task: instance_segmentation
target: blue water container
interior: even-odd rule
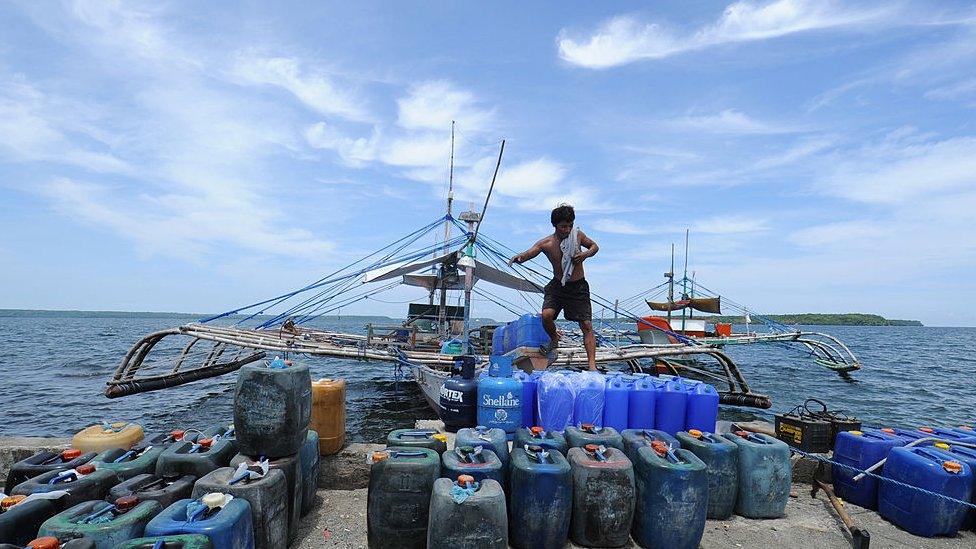
[[[550,342],[550,338],[543,326],[540,315],[534,314],[525,314],[516,322],[518,322],[516,347],[524,347],[537,348]]]
[[[635,541],[642,547],[652,549],[697,549],[704,533],[709,496],[706,465],[691,451],[680,449],[668,449],[658,445],[654,447],[643,447],[638,450],[634,468],[636,492],[636,505],[632,530]]]
[[[477,482],[487,479],[492,479],[498,482],[503,487],[507,485],[505,472],[502,462],[491,448],[481,446],[456,446],[453,451],[445,452],[442,456],[441,476],[450,479],[456,479],[461,475],[470,475]]]
[[[495,356],[500,355],[505,353],[504,346],[504,341],[506,326],[504,325],[500,325],[495,328],[492,338],[492,355]]]
[[[921,427],[916,430],[931,436],[941,438],[950,444],[954,442],[961,442],[971,444],[976,444],[976,434],[968,433],[962,433],[952,428],[939,428]]]
[[[541,426],[534,426],[530,428],[521,428],[517,430],[513,444],[513,449],[520,448],[524,449],[525,445],[534,446],[538,446],[544,449],[553,450],[565,455],[568,447],[565,437],[560,433],[552,431],[545,431]]]
[[[467,446],[474,447],[481,446],[492,451],[497,456],[501,463],[503,470],[507,472],[507,468],[509,460],[509,451],[507,434],[499,428],[491,428],[481,425],[474,428],[468,428],[459,430],[455,440],[455,448],[462,446]]]
[[[513,321],[506,324],[503,334],[503,354],[510,352],[515,348],[517,339],[517,321]]]
[[[698,383],[689,387],[687,401],[684,431],[693,429],[705,432],[714,433],[718,415],[719,397],[718,393],[712,385],[704,383]]]
[[[576,392],[574,404],[574,411],[573,424],[577,426],[585,424],[591,424],[597,426],[602,426],[606,383],[604,376],[596,372],[579,372],[574,377]]]
[[[531,427],[535,425],[536,394],[537,378],[531,374],[521,371],[515,372],[515,376],[521,383],[522,392],[521,407],[521,427]]]
[[[234,498],[225,504],[221,505],[224,495],[212,493],[197,499],[186,499],[178,501],[164,510],[146,524],[145,537],[162,536],[174,534],[201,534],[208,537],[214,549],[254,549],[254,540],[250,504],[242,498]]]
[[[656,395],[655,428],[673,435],[685,428],[685,423],[688,395],[687,386],[681,378],[675,378],[667,381],[658,388]]]
[[[789,446],[776,438],[762,434],[740,431],[736,433],[728,433],[723,436],[738,445],[738,491],[736,500],[735,513],[746,518],[778,518],[783,516],[789,499],[792,479]]]
[[[833,460],[839,464],[832,465],[831,474],[836,495],[846,501],[871,510],[877,510],[878,479],[866,476],[858,481],[852,480],[859,472],[842,465],[846,465],[860,470],[864,470],[887,457],[891,449],[905,444],[905,439],[879,430],[865,429],[861,431],[842,431],[836,436]],[[880,470],[874,472],[880,475]]]
[[[628,429],[655,429],[656,400],[656,385],[650,376],[640,376],[631,386],[628,397]]]
[[[633,381],[620,374],[607,378],[605,389],[603,424],[605,426],[614,428],[619,432],[628,428],[628,419],[629,397]]]
[[[530,445],[528,449],[516,448],[512,451],[510,468],[509,519],[509,544],[517,549],[559,549],[565,545],[569,531],[572,512],[572,477],[570,464],[561,453]]]
[[[974,476],[974,485],[972,498],[971,502],[976,503],[976,448],[971,448],[960,446],[949,446],[949,453],[961,461],[970,466]],[[976,530],[976,509],[969,508],[961,528],[965,530]],[[936,444],[937,448],[943,445]]]
[[[546,371],[533,371],[530,375],[532,381],[535,385],[535,399],[532,403],[532,407],[533,421],[532,426],[537,426],[541,425],[540,421],[538,399],[538,382],[541,377],[545,375]]]
[[[539,415],[537,424],[547,431],[563,432],[567,426],[572,425],[575,396],[575,390],[572,380],[567,376],[554,372],[547,372],[537,380],[537,398]]]
[[[479,380],[478,387],[478,425],[502,429],[510,441],[514,436],[514,432],[520,425],[522,421],[522,393],[521,382],[512,376],[512,357],[504,356],[492,356],[489,368],[489,375]]]
[[[722,437],[712,433],[692,430],[688,432],[679,432],[676,436],[682,447],[696,455],[707,466],[708,480],[708,504],[707,519],[726,520],[732,515],[738,491],[738,446]]]
[[[662,431],[651,429],[628,429],[620,433],[624,447],[624,452],[627,457],[633,461],[637,459],[637,450],[641,447],[651,445],[655,440],[659,440],[665,443],[668,447],[675,448],[681,447],[679,441],[671,435]]]
[[[882,476],[932,492],[965,501],[971,501],[973,489],[973,470],[951,454],[939,449],[930,447],[896,447],[890,451]],[[879,488],[878,509],[880,515],[910,533],[924,537],[953,536],[957,533],[965,518],[967,510],[965,506],[928,494],[892,483],[882,481]]]
[[[600,427],[592,424],[584,423],[579,428],[570,426],[566,428],[565,433],[566,442],[569,447],[584,447],[591,444],[613,447],[623,451],[624,449],[621,435],[615,429],[607,427]]]
[[[936,438],[931,434],[912,429],[907,429],[895,428],[890,431],[897,436],[903,439],[906,445],[907,444],[923,438]]]

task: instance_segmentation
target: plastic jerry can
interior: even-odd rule
[[[729,518],[733,513],[738,490],[738,447],[726,439],[715,434],[696,430],[685,432],[679,432],[676,436],[682,448],[691,452],[707,466],[708,497],[707,518],[721,520]]]
[[[290,456],[268,459],[269,469],[279,469],[284,473],[287,491],[286,508],[288,520],[288,538],[290,543],[297,539],[300,523],[303,488],[300,460],[300,454]],[[231,460],[230,467],[236,469],[243,463],[248,467],[260,467],[260,457],[238,455]]]
[[[473,356],[457,357],[451,371],[451,375],[444,382],[439,393],[439,413],[447,431],[454,432],[461,428],[472,427],[477,424],[477,395],[478,381],[474,379],[475,361]]]
[[[321,455],[331,455],[336,453],[344,446],[346,433],[346,405],[345,401],[346,389],[346,381],[342,379],[333,379],[323,378],[312,382],[312,405],[309,428],[315,430],[319,436],[319,450]]]
[[[537,397],[538,419],[537,425],[541,426],[547,431],[563,432],[567,426],[572,425],[575,399],[575,391],[574,386],[570,378],[556,372],[546,372],[537,379]]]
[[[42,493],[65,490],[69,494],[57,501],[63,508],[87,501],[104,498],[110,488],[120,482],[116,472],[108,470],[98,470],[95,465],[88,463],[71,470],[63,471],[53,471],[37,476],[14,487],[12,494],[17,495],[29,495],[35,493]]]
[[[635,463],[636,495],[636,507],[632,532],[634,538],[641,547],[655,549],[697,549],[704,533],[709,497],[706,465],[692,452],[682,449],[672,449],[659,441],[638,449]]]
[[[656,395],[657,387],[651,376],[639,376],[631,386],[628,395],[628,429],[655,429],[656,404]]]
[[[891,449],[905,444],[905,439],[879,430],[865,429],[861,431],[845,431],[838,433],[835,442],[833,460],[841,465],[832,465],[831,476],[836,495],[847,502],[872,510],[877,510],[877,497],[879,481],[873,477],[867,476],[855,482],[853,478],[859,472],[848,467],[864,470],[887,457]],[[874,472],[880,475],[880,470]]]
[[[52,471],[62,471],[71,469],[89,462],[98,454],[94,452],[84,452],[75,448],[70,448],[59,452],[42,451],[16,463],[11,466],[6,479],[5,489],[9,491],[19,484],[38,475]]]
[[[157,474],[172,476],[190,474],[199,478],[220,467],[226,466],[234,455],[232,446],[229,440],[217,438],[199,438],[196,442],[184,441],[171,445],[162,452],[157,461],[156,470]]]
[[[490,478],[505,486],[506,482],[503,466],[496,454],[489,448],[481,446],[455,446],[455,450],[442,454],[442,476],[446,478],[456,478],[461,475],[468,475],[478,482]]]
[[[629,395],[634,381],[620,374],[607,378],[605,390],[603,420],[602,425],[613,428],[620,432],[628,428]]]
[[[390,432],[386,442],[388,447],[408,447],[427,448],[435,451],[440,454],[447,450],[447,436],[434,430],[426,429],[399,429]]]
[[[572,377],[575,385],[575,394],[573,424],[577,426],[586,423],[601,426],[603,421],[606,379],[600,372],[578,372]]]
[[[0,543],[16,544],[18,548],[23,547],[30,541],[34,539],[38,530],[43,522],[56,514],[60,509],[57,501],[42,499],[36,499],[25,501],[26,496],[17,495],[3,498],[0,502]]]
[[[93,460],[98,469],[110,470],[115,471],[121,480],[128,480],[138,475],[155,472],[156,463],[164,448],[160,447],[137,447],[130,450],[114,449],[107,450],[97,455]]]
[[[146,435],[141,444],[145,446],[161,447],[165,448],[174,443],[185,441],[195,441],[201,434],[196,431],[189,431],[182,429],[174,429],[167,432],[155,433]]]
[[[927,435],[940,438],[951,445],[954,442],[961,442],[971,444],[976,444],[976,434],[970,433],[963,433],[951,428],[935,428],[922,426],[916,430]]]
[[[146,537],[180,534],[202,534],[209,538],[213,549],[254,549],[254,540],[250,506],[246,500],[225,494],[209,493],[200,498],[180,500],[164,510],[147,524],[145,532]]]
[[[632,463],[619,449],[588,444],[585,448],[571,447],[568,451],[568,460],[571,466],[573,481],[573,507],[571,525],[571,539],[578,545],[598,547],[619,547],[628,544],[635,506],[635,483]]]
[[[531,445],[538,446],[544,449],[551,449],[565,456],[568,446],[564,436],[558,432],[546,431],[541,426],[534,426],[530,428],[520,428],[516,433],[513,449],[518,448],[523,448],[527,445]]]
[[[500,484],[491,478],[479,482],[463,474],[453,481],[447,478],[438,478],[434,484],[430,504],[427,543],[428,549],[454,549],[462,547],[493,549],[508,549],[508,527],[505,495]]]
[[[783,516],[789,497],[792,479],[789,446],[776,438],[763,434],[739,431],[723,435],[738,446],[738,490],[735,508],[735,513],[746,518],[777,518]]]
[[[198,439],[207,438],[212,438],[215,440],[227,440],[231,448],[233,455],[239,452],[236,436],[236,430],[233,424],[219,424],[210,427],[204,430]]]
[[[688,387],[681,378],[672,378],[659,387],[656,393],[655,428],[672,435],[685,429],[686,409],[688,397]]]
[[[636,460],[637,449],[642,446],[648,446],[656,440],[661,440],[670,447],[676,448],[680,447],[679,441],[671,435],[662,431],[651,429],[627,429],[621,435],[625,453],[631,461]]]
[[[440,475],[440,457],[436,451],[425,448],[390,448],[384,451],[374,452],[371,456],[367,506],[367,530],[369,547],[374,549],[393,548],[415,548],[422,549],[426,546],[430,501],[434,483]]]
[[[970,467],[948,452],[933,447],[894,447],[889,453],[882,476],[932,492],[964,501],[971,501],[973,489],[973,473]],[[967,512],[966,507],[935,496],[889,482],[881,482],[879,487],[878,510],[881,516],[912,534],[925,537],[944,536],[954,536],[961,527]]]
[[[143,429],[140,425],[128,422],[115,422],[92,425],[80,431],[73,436],[71,446],[86,452],[101,452],[105,450],[117,448],[128,449],[143,439],[144,434]]]
[[[591,444],[601,445],[613,447],[623,451],[624,448],[621,435],[614,429],[610,427],[600,427],[589,423],[580,425],[578,428],[570,426],[566,428],[565,433],[566,440],[569,447],[581,447]]]
[[[114,549],[213,549],[210,540],[206,536],[197,534],[181,534],[179,535],[174,535],[132,539],[118,544]],[[160,541],[162,545],[157,545]]]
[[[194,485],[192,497],[195,499],[212,492],[226,493],[249,502],[252,524],[254,528],[254,541],[256,549],[273,549],[286,547],[288,543],[287,485],[284,473],[278,469],[270,469],[265,473],[258,467],[243,470],[226,467],[213,471],[202,478]]]
[[[455,441],[455,447],[460,446],[472,446],[470,447],[482,446],[493,451],[501,462],[503,471],[507,472],[507,467],[509,459],[509,447],[507,439],[507,433],[499,428],[490,428],[480,425],[472,429],[462,429],[458,431]]]
[[[535,349],[550,342],[550,338],[543,326],[541,316],[537,314],[524,314],[517,320],[516,341],[516,347],[527,347]]]
[[[308,367],[304,365],[290,365],[276,358],[269,366],[254,364],[245,365],[239,370],[234,399],[234,423],[239,453],[247,455],[261,455],[272,458],[297,454],[305,441],[310,419],[312,399],[311,379]]]
[[[299,455],[301,475],[302,499],[300,511],[300,516],[305,516],[311,511],[318,485],[319,467],[319,437],[316,431],[309,429],[306,442]]]
[[[509,543],[517,549],[560,549],[565,545],[569,532],[572,510],[573,479],[569,463],[560,452],[530,444],[526,450],[521,447],[513,449],[510,463],[509,526]]]
[[[696,430],[704,432],[714,433],[718,416],[719,398],[718,392],[712,385],[705,383],[695,383],[688,388],[685,422],[684,430]]]
[[[520,427],[530,427],[535,425],[536,393],[537,386],[536,379],[533,375],[522,371],[516,371],[515,376],[521,383],[522,392],[521,403],[521,418]]]
[[[90,501],[78,504],[52,517],[43,523],[38,532],[38,536],[53,536],[60,539],[83,536],[92,540],[98,549],[113,549],[117,543],[143,535],[144,529],[149,520],[163,510],[158,501],[139,501],[137,497],[128,496],[111,503],[104,501]]]
[[[105,500],[112,502],[123,496],[136,496],[142,501],[157,501],[164,509],[176,501],[190,497],[193,486],[197,478],[191,475],[163,477],[155,474],[138,475],[111,488]]]
[[[50,536],[43,536],[30,541],[26,546],[30,549],[97,549],[95,542],[88,538],[84,537],[67,540],[62,543],[58,538]],[[11,546],[7,544],[0,544],[0,549],[22,549],[18,546]]]
[[[951,446],[947,444],[940,443],[936,443],[934,447],[947,451],[960,461],[966,463],[972,471],[974,476],[974,484],[972,502],[976,503],[976,448],[972,448],[956,445]],[[968,530],[976,530],[976,509],[969,508],[960,529]]]

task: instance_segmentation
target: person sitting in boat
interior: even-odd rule
[[[553,278],[545,287],[543,306],[541,313],[542,323],[551,340],[549,344],[539,350],[550,357],[550,364],[555,358],[560,337],[555,322],[559,312],[563,310],[565,319],[578,322],[583,335],[590,370],[596,370],[595,359],[595,338],[592,326],[592,310],[588,283],[584,277],[583,261],[597,253],[600,247],[575,225],[575,211],[571,205],[561,204],[551,212],[551,221],[555,232],[536,242],[530,249],[511,258],[508,265],[527,262],[542,253],[552,262]]]

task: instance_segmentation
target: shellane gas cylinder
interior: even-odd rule
[[[522,396],[521,382],[512,376],[512,358],[507,356],[492,356],[488,375],[481,379],[478,384],[478,424],[492,428],[500,428],[505,432],[508,440],[513,440],[516,429],[520,426],[522,419],[522,410],[521,406]]]

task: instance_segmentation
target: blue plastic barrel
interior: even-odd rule
[[[656,385],[650,376],[641,376],[632,384],[628,397],[628,429],[655,429],[656,402]]]
[[[747,518],[778,518],[783,516],[789,499],[792,479],[789,446],[775,438],[762,434],[742,431],[723,435],[738,446],[738,479],[739,485],[734,513]]]
[[[521,448],[513,448],[510,467],[509,544],[517,549],[560,549],[565,545],[569,532],[573,500],[572,495],[572,478],[570,464],[559,452],[549,451],[538,446],[529,446],[528,450]]]
[[[603,425],[608,427],[612,427],[618,431],[622,431],[628,428],[628,419],[629,397],[633,381],[622,375],[618,374],[607,378],[605,390]]]
[[[705,383],[697,383],[690,386],[688,391],[684,431],[693,429],[710,433],[714,432],[718,415],[719,397],[718,393],[713,386]]]
[[[883,476],[918,488],[964,501],[971,501],[973,489],[973,473],[971,468],[951,454],[932,447],[897,447],[892,449],[885,464]],[[879,515],[911,533],[922,537],[953,536],[957,533],[965,518],[967,510],[965,506],[926,493],[889,482],[880,482],[878,507]]]
[[[536,393],[536,378],[530,374],[522,371],[516,371],[515,376],[521,383],[522,392],[521,407],[521,427],[531,427],[535,425]]]
[[[479,379],[478,388],[478,423],[483,426],[502,429],[510,441],[514,436],[514,432],[520,425],[522,421],[522,393],[521,382],[512,376],[512,357],[504,356],[492,356],[489,368],[489,375]]]
[[[568,377],[555,372],[547,372],[537,380],[537,391],[538,411],[539,415],[537,424],[547,431],[563,432],[567,426],[572,424],[574,406],[575,392],[572,380]]]
[[[579,426],[583,424],[602,425],[606,382],[602,374],[595,372],[580,372],[574,376],[576,391],[574,406],[573,424]]]
[[[865,508],[877,510],[878,479],[866,476],[855,483],[853,477],[857,475],[859,470],[864,470],[887,457],[891,449],[905,444],[905,439],[879,430],[865,429],[861,431],[841,431],[836,438],[833,460],[841,465],[832,465],[831,471],[834,489],[837,496],[846,501]],[[853,470],[843,465],[858,469]]]
[[[509,451],[507,434],[499,428],[491,428],[481,425],[474,428],[459,429],[455,441],[455,448],[462,446],[476,447],[480,446],[490,450],[494,453],[501,462],[503,471],[507,472],[507,468],[509,460]]]
[[[211,508],[201,503],[201,499],[209,498],[213,494],[207,494],[203,498],[179,500],[147,523],[144,536],[149,537],[176,534],[202,534],[209,538],[214,549],[254,549],[254,540],[250,504],[242,498],[233,498],[223,506]]]
[[[652,549],[697,549],[704,533],[709,496],[706,466],[693,452],[681,449],[666,449],[659,446],[639,448],[634,466],[636,493],[636,505],[632,530],[635,541],[642,547]]]
[[[685,428],[686,408],[688,397],[687,386],[681,378],[675,378],[665,382],[658,390],[656,395],[655,428],[673,435]]]

